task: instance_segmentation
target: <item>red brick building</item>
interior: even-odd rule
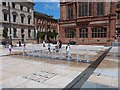
[[[116,21],[117,19],[116,24],[116,35],[119,40],[120,40],[120,0],[117,4],[117,9],[116,10],[117,16]]]
[[[39,41],[45,40],[46,42],[47,40],[47,34],[50,30],[52,33],[54,29],[57,33],[58,31],[58,21],[50,16],[49,16],[46,14],[45,14],[38,12],[34,12],[34,20],[35,30],[37,30],[37,32],[41,32],[42,34],[41,40],[40,38]]]
[[[94,45],[92,44],[99,45],[111,45],[111,43],[115,40],[116,32],[116,2],[60,2],[60,23],[59,21],[60,29],[60,39],[61,39],[63,43],[68,43],[70,41],[75,41],[77,45],[78,44],[85,44]]]

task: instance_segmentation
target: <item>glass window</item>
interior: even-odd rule
[[[21,16],[21,23],[24,23],[24,17]]]
[[[103,15],[103,2],[98,2],[97,5],[97,15],[100,16],[98,15]]]
[[[89,2],[79,2],[79,17],[84,16],[92,16],[92,12],[93,8],[92,7],[93,3],[91,2],[87,3]]]
[[[27,11],[28,12],[30,12],[30,8],[28,6]]]
[[[16,38],[17,38],[17,29],[15,28],[13,28],[13,37]]]
[[[88,38],[88,29],[86,28],[82,28],[84,29],[80,29],[80,38]]]
[[[32,30],[28,29],[28,37],[31,38],[31,31]]]
[[[120,13],[117,13],[117,19],[120,19]]]
[[[76,30],[74,29],[72,30],[65,30],[65,38],[75,38],[76,36]]]
[[[73,5],[68,5],[68,19],[72,19],[73,17]]]
[[[4,21],[7,21],[7,15],[8,14],[4,13]]]
[[[13,15],[13,22],[16,22],[16,15]]]
[[[12,8],[15,8],[15,3],[12,3]]]
[[[30,18],[28,18],[28,24],[30,24]]]
[[[89,16],[92,16],[93,4],[92,2],[89,2]]]
[[[2,5],[6,6],[6,2],[2,2]]]
[[[23,7],[24,6],[20,5],[20,10],[23,11]]]
[[[106,38],[107,36],[107,28],[93,28],[92,31],[92,38]]]

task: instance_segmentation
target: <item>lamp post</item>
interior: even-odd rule
[[[12,38],[11,25],[11,21],[10,8],[10,2],[8,0],[8,8],[9,20],[9,26],[10,34],[9,38],[9,42],[12,46]]]

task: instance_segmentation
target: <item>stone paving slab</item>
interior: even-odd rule
[[[118,47],[113,47],[113,50],[112,48],[108,54],[101,63],[98,67],[85,83],[82,87],[83,88],[118,88],[118,79],[120,79],[120,77],[118,75],[118,62],[115,61],[117,61],[115,57],[116,55],[113,56],[113,55],[111,57],[110,53],[113,52],[114,52],[114,54],[117,54],[118,50],[117,51]],[[113,61],[109,60],[108,57],[110,57],[114,60]]]

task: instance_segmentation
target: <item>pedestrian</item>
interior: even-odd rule
[[[19,39],[19,43],[18,41],[19,44],[19,47],[21,47],[21,41]]]
[[[59,42],[59,50],[62,46],[62,43],[60,39]]]
[[[43,39],[43,47],[45,47],[45,41]]]
[[[70,44],[67,44],[66,49],[66,53],[67,57],[66,55],[67,60],[70,60],[71,56],[70,49]]]
[[[24,42],[23,49],[24,54],[25,52],[26,46]]]
[[[50,53],[51,51],[51,46],[49,42],[48,44],[48,49]]]
[[[11,44],[10,43],[9,46],[9,50],[11,56],[12,48]]]

